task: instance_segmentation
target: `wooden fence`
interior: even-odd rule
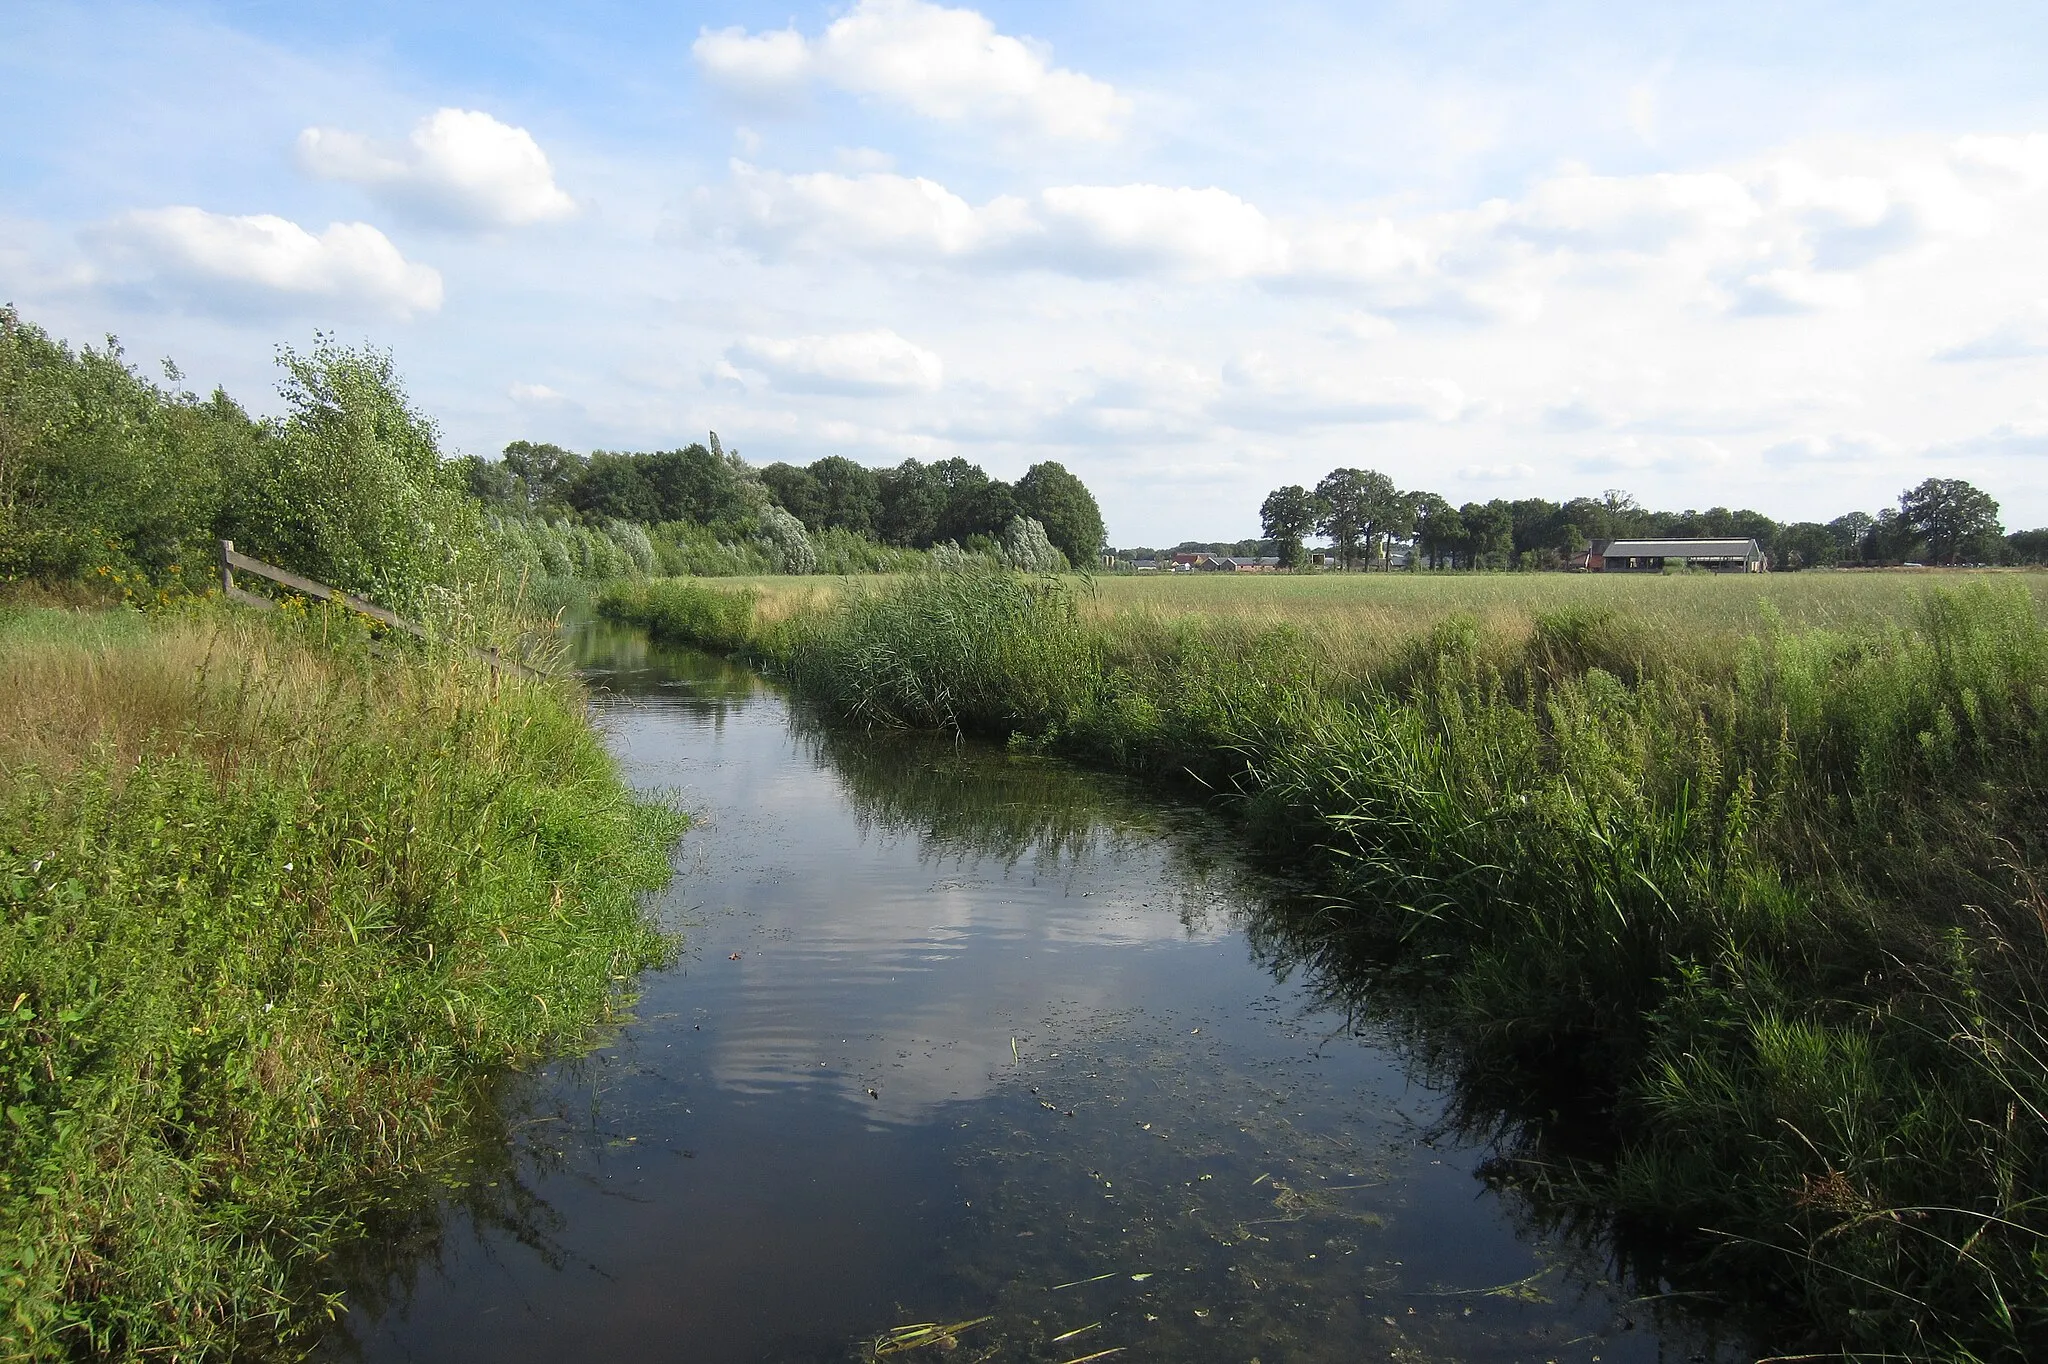
[[[265,578],[295,592],[344,605],[391,628],[400,630],[424,641],[432,638],[422,627],[370,601],[235,551],[232,540],[219,540],[219,568],[223,593],[228,599],[261,609],[274,609],[277,603],[266,597],[245,590],[236,585],[233,573],[238,569]],[[505,665],[496,646],[486,650],[471,651],[489,663],[495,672]],[[547,678],[548,674],[519,659],[510,660],[511,667],[530,676]]]

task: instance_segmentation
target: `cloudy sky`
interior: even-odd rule
[[[1630,490],[1654,506],[1749,505],[1787,519],[1877,508],[1926,475],[1969,477],[2001,499],[2009,526],[2048,524],[2048,5],[2033,3],[1308,3],[930,4],[424,4],[368,0],[137,6],[11,0],[0,55],[0,295],[74,343],[116,332],[139,362],[175,356],[188,380],[274,408],[271,347],[327,330],[389,348],[452,451],[488,453],[519,437],[614,449],[658,449],[716,431],[755,462],[843,454],[873,465],[960,454],[1003,476],[1058,458],[1096,489],[1117,544],[1253,535],[1265,491],[1356,464],[1453,499]]]

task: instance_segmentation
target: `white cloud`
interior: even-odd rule
[[[729,347],[725,356],[737,375],[750,370],[765,375],[775,387],[792,391],[858,394],[938,390],[944,380],[941,357],[885,328],[866,332],[800,336],[786,339],[748,337]]]
[[[529,132],[477,111],[444,108],[418,122],[403,148],[384,148],[358,133],[314,127],[301,131],[296,145],[301,166],[319,178],[359,183],[394,206],[431,219],[479,227],[514,227],[563,218],[575,213],[576,203],[556,185],[550,161]]]
[[[131,211],[87,233],[87,241],[108,281],[189,303],[232,311],[277,305],[295,300],[316,300],[350,310],[407,317],[441,308],[444,286],[437,270],[407,260],[376,227],[358,222],[332,224],[317,236],[289,220],[272,215],[229,216],[186,206]]]
[[[895,102],[923,116],[941,120],[985,119],[1028,126],[1054,136],[1103,140],[1117,134],[1129,105],[1111,85],[1053,65],[1044,45],[998,33],[990,20],[975,10],[948,8],[915,0],[862,0],[813,42],[792,28],[750,35],[741,27],[700,33],[692,53],[707,78],[735,94],[756,99],[786,99],[813,83]]]
[[[1142,185],[1049,187],[1030,199],[1004,195],[976,207],[932,180],[884,173],[849,176],[826,172],[790,176],[734,162],[733,194],[699,196],[700,217],[754,250],[832,252],[946,259],[998,266],[1039,266],[1074,275],[1098,277],[1153,273],[1230,278],[1281,272],[1286,266],[1287,242],[1259,209],[1222,189]]]
[[[1036,206],[1035,233],[1019,244],[1030,259],[1058,265],[1071,273],[1114,275],[1162,270],[1211,277],[1231,278],[1280,272],[1286,268],[1287,243],[1259,209],[1222,189],[1134,184],[1118,186],[1064,186],[1043,190]]]
[[[1774,444],[1761,453],[1767,463],[1794,465],[1813,464],[1864,464],[1890,459],[1898,453],[1897,444],[1881,434],[1873,432],[1842,432],[1827,434],[1808,434]]]
[[[568,402],[566,395],[544,384],[524,382],[514,382],[507,390],[509,397],[518,404],[533,406],[555,406]]]

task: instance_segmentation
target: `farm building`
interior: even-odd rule
[[[1659,539],[1615,540],[1596,545],[1585,557],[1585,567],[1593,571],[1616,572],[1660,572],[1668,566],[1688,566],[1724,573],[1759,573],[1766,570],[1767,558],[1754,538],[1713,538],[1709,539]]]

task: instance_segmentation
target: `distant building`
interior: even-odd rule
[[[1761,573],[1767,569],[1767,558],[1754,538],[1705,538],[1697,539],[1646,539],[1597,542],[1584,558],[1586,569],[1603,572],[1661,572],[1669,565],[1694,567],[1722,573]]]
[[[1156,558],[1135,560],[1133,564],[1134,571],[1142,573],[1159,571],[1160,565]]]

